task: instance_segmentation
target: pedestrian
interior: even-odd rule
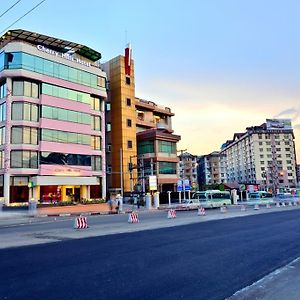
[[[116,206],[116,213],[119,214],[120,206],[120,200],[118,200]]]
[[[110,213],[112,213],[113,205],[113,201],[110,199],[111,200],[107,200],[109,201],[107,202],[109,206],[110,209]]]
[[[140,199],[138,199],[137,202],[137,207],[139,210],[140,206]]]

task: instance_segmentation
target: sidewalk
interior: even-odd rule
[[[106,202],[101,204],[92,204],[82,205],[80,204],[72,206],[64,206],[50,207],[46,207],[38,208],[36,216],[39,217],[64,216],[68,216],[91,215],[98,215],[111,214],[111,213],[115,214],[117,210],[113,209],[111,212],[109,206]],[[136,210],[136,207],[132,205],[124,204],[122,212],[127,213],[132,212],[132,210]],[[145,209],[144,207],[140,207],[139,211],[144,211]]]
[[[276,270],[249,286],[237,292],[225,300],[281,300],[285,299],[292,300],[296,300],[300,299],[300,259],[299,257],[285,266]]]
[[[92,204],[82,205],[80,204],[72,206],[64,206],[50,207],[46,207],[38,208],[37,210],[37,214],[36,216],[69,216],[73,216],[83,214],[91,215],[104,214],[108,214],[110,213],[110,209],[108,204],[107,203],[104,203],[100,204]],[[115,210],[112,211],[115,212]]]

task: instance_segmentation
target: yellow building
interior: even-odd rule
[[[107,74],[108,82],[108,99],[106,111],[107,133],[106,139],[107,149],[107,185],[109,191],[118,191],[131,192],[136,190],[137,186],[143,186],[142,191],[147,191],[147,176],[152,175],[157,175],[158,183],[158,190],[162,190],[162,184],[171,184],[171,190],[177,182],[177,171],[176,171],[178,159],[176,153],[176,144],[180,139],[180,137],[172,134],[171,116],[174,116],[170,109],[156,104],[150,101],[146,101],[135,97],[134,61],[131,58],[131,50],[129,46],[125,50],[125,56],[120,55],[110,60],[103,65],[103,68]],[[159,145],[162,143],[157,140],[163,140],[169,143],[164,149],[173,149],[170,153],[163,153],[159,152]],[[172,163],[172,174],[159,174],[159,164],[162,171],[163,165],[168,169]],[[153,146],[153,153],[143,152],[146,148],[144,146],[148,138]],[[141,147],[139,148],[138,139],[141,143]],[[143,151],[136,152],[139,149]]]

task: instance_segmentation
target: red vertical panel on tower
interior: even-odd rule
[[[129,43],[125,49],[125,75],[130,76],[130,72],[131,56],[131,48]]]

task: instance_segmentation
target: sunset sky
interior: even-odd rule
[[[300,41],[299,36],[300,20],[299,16],[300,2],[289,0],[280,1],[260,0],[243,1],[237,0],[216,1],[212,0],[153,0],[149,1],[123,0],[98,1],[92,0],[80,3],[75,1],[46,0],[34,11],[10,28],[15,29],[20,28],[84,44],[101,52],[103,62],[123,53],[126,42],[131,42],[135,62],[136,96],[170,107],[175,114],[173,121],[174,133],[182,136],[178,149],[185,149],[195,155],[206,154],[219,149],[222,143],[231,138],[235,132],[244,132],[247,126],[260,125],[269,117],[292,118],[295,136],[298,162],[300,158]],[[0,19],[0,31],[5,29],[42,0],[23,0]],[[0,0],[0,15],[17,0]]]

